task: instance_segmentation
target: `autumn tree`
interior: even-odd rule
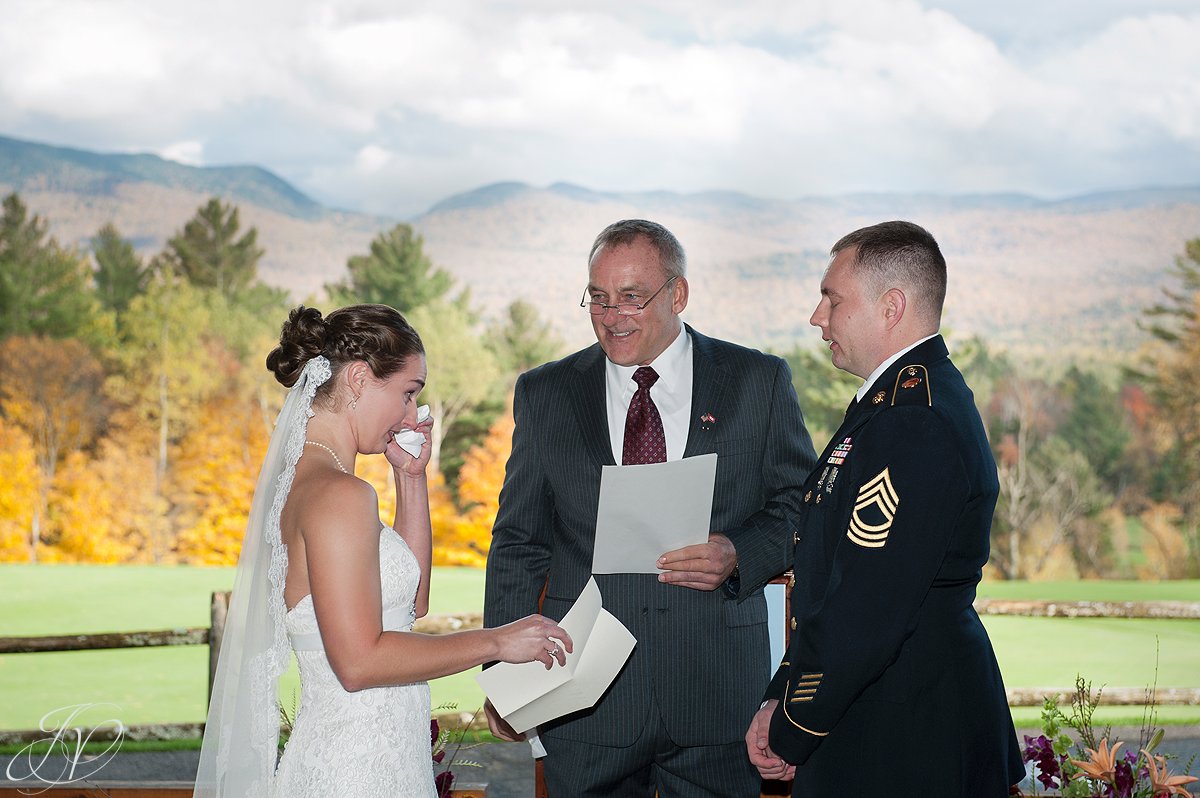
[[[41,476],[36,459],[33,441],[24,430],[0,417],[0,472],[5,476],[0,481],[0,562],[25,562],[30,560],[31,534],[42,495]]]
[[[1200,246],[1200,237],[1186,242],[1184,254],[1176,258],[1175,269],[1180,287],[1164,290],[1165,300],[1146,310],[1144,325],[1157,342],[1146,359],[1149,363],[1143,374],[1160,413],[1164,433],[1160,436],[1162,460],[1162,497],[1176,502],[1182,512],[1178,527],[1185,540],[1191,575],[1200,574],[1200,400]]]
[[[53,341],[48,338],[15,336],[0,342],[0,411],[7,420],[29,436],[40,476],[40,493],[29,532],[29,560],[36,561],[46,513],[46,491],[54,481],[58,465],[68,454],[90,445],[103,430],[108,418],[109,409],[102,390],[106,375],[100,363],[82,343],[73,339]]]
[[[215,196],[205,205],[198,209],[194,217],[185,224],[183,229],[170,238],[163,256],[163,263],[196,287],[211,288],[231,299],[243,294],[257,284],[257,264],[265,252],[257,246],[257,231],[254,227],[241,234],[238,207],[224,204]]]
[[[1040,514],[1039,498],[1044,486],[1040,482],[1033,451],[1051,433],[1050,413],[1052,389],[1045,381],[1025,378],[1014,373],[996,394],[990,409],[988,429],[995,450],[1000,491],[993,520],[993,562],[1006,579],[1016,579],[1025,576],[1025,542],[1031,538],[1034,522]]]
[[[564,344],[548,322],[541,318],[535,306],[522,299],[517,299],[508,305],[501,321],[490,326],[485,337],[485,343],[496,356],[500,368],[513,384],[520,374],[538,365],[556,359],[563,352]]]
[[[0,338],[13,335],[44,335],[60,338],[85,336],[96,341],[99,306],[90,287],[91,269],[84,258],[62,247],[47,234],[47,222],[36,215],[30,216],[26,207],[15,193],[4,198],[0,215]]]
[[[148,442],[155,457],[154,482],[156,493],[164,497],[172,449],[197,424],[202,403],[223,387],[236,363],[220,340],[211,335],[212,319],[205,292],[167,273],[156,277],[147,293],[132,300],[121,324],[127,336],[123,346],[115,353],[121,370],[109,380],[107,391],[124,404],[123,425],[133,436],[139,432],[152,436]],[[172,544],[169,519],[163,518],[153,538],[156,556],[165,556]]]
[[[1068,369],[1059,387],[1068,406],[1066,414],[1059,425],[1057,433],[1071,448],[1080,453],[1112,490],[1119,490],[1123,474],[1122,460],[1131,439],[1131,432],[1118,390],[1095,374],[1072,364]]]
[[[389,231],[378,235],[369,245],[369,254],[351,256],[347,262],[348,276],[345,280],[324,286],[333,306],[361,303],[375,303],[389,305],[407,316],[414,309],[445,299],[453,286],[453,278],[449,273],[435,266],[423,250],[423,240],[408,224],[398,224]]]
[[[96,262],[94,278],[97,296],[105,307],[118,313],[125,311],[133,298],[142,294],[147,290],[151,276],[151,270],[142,260],[130,242],[122,238],[114,225],[110,223],[103,226],[92,240],[92,255]]]
[[[260,422],[255,404],[234,393],[222,393],[201,406],[198,422],[180,442],[172,471],[170,495],[175,499],[179,531],[176,551],[184,561],[213,565],[233,565],[237,562],[258,474],[268,444],[271,430]]]
[[[473,552],[480,558],[479,566],[483,565],[490,546],[491,532],[497,516],[500,492],[504,479],[506,464],[511,451],[512,436],[515,426],[511,406],[494,423],[483,440],[467,452],[458,478],[458,502],[461,509],[461,517],[454,539],[443,542],[443,546]]]
[[[54,544],[46,549],[42,560],[57,562],[127,563],[157,561],[155,535],[170,511],[167,501],[157,492],[154,479],[155,463],[153,453],[138,445],[137,437],[130,441],[126,430],[117,430],[102,440],[93,456],[87,458],[81,451],[69,455],[57,474],[49,496],[48,524]]]
[[[431,468],[439,470],[442,444],[466,411],[491,396],[500,377],[500,371],[495,356],[484,344],[472,326],[469,315],[459,304],[438,303],[419,307],[410,314],[410,321],[420,334],[425,347],[429,371],[428,381],[420,400],[430,405],[435,422],[431,435],[432,448]]]

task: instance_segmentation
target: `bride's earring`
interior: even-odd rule
[[[352,410],[356,410],[358,397],[356,396],[352,398],[352,400],[350,404]]]

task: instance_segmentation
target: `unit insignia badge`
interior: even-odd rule
[[[869,548],[881,548],[885,545],[900,499],[890,480],[890,470],[886,468],[859,489],[846,535],[854,544]]]

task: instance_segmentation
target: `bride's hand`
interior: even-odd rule
[[[422,476],[431,457],[431,432],[434,421],[432,416],[419,423],[412,429],[421,434],[425,439],[419,456],[415,458],[397,444],[393,438],[389,438],[385,451],[385,456],[394,469],[403,475],[415,477]]]
[[[540,615],[531,615],[522,619],[498,628],[500,653],[497,659],[512,663],[520,663],[536,661],[543,663],[547,670],[551,668],[556,660],[561,666],[565,664],[566,654],[573,651],[573,644],[568,634],[555,622]]]

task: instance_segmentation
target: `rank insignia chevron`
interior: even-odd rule
[[[900,499],[890,480],[890,470],[886,468],[860,488],[850,520],[847,536],[854,544],[869,548],[880,548],[885,545]]]

